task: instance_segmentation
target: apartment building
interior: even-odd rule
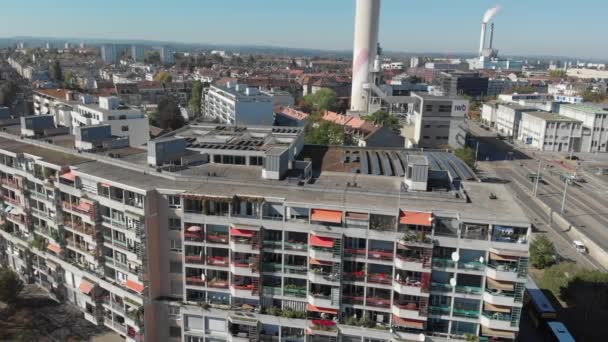
[[[469,103],[465,98],[446,96],[435,96],[422,93],[413,93],[411,95],[414,99],[414,104],[409,106],[410,125],[406,125],[402,130],[402,135],[406,136],[406,147],[440,148],[447,145],[456,148],[464,146],[465,142],[465,132],[463,128],[465,117],[468,111]]]
[[[560,152],[580,152],[582,133],[582,122],[553,113],[541,111],[536,111],[532,112],[522,112],[521,121],[517,138],[520,141],[528,145],[541,151]]]
[[[600,104],[594,104],[580,103],[582,104],[561,105],[559,109],[559,114],[582,122],[583,130],[581,148],[581,152],[608,152],[608,108]]]
[[[119,56],[118,57],[117,47],[113,44],[105,44],[100,47],[100,54],[103,61],[108,64],[114,64],[116,63]]]
[[[273,97],[262,93],[256,88],[251,88],[244,84],[235,84],[230,82],[225,86],[211,85],[207,93],[204,108],[204,115],[210,118],[215,119],[222,123],[246,125],[270,125],[274,122],[273,113],[273,108],[274,102]]]
[[[463,340],[475,336],[513,341],[517,336],[527,271],[530,224],[503,184],[478,183],[463,162],[447,153],[344,147],[302,146],[301,129],[277,127],[251,128],[204,124],[191,126],[152,142],[141,158],[113,159],[0,133],[0,178],[5,224],[0,231],[9,265],[27,279],[42,285],[58,298],[75,303],[92,323],[103,324],[131,341],[281,341],[346,341],[350,342]]]

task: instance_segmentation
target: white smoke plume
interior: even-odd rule
[[[483,19],[483,23],[488,23],[501,9],[502,8],[498,5],[495,6],[487,10],[484,15]]]

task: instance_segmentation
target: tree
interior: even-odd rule
[[[64,80],[63,80],[66,87],[70,88],[74,86],[74,77],[72,72],[71,71],[67,71],[64,76]]]
[[[583,101],[588,102],[593,102],[598,103],[603,102],[607,99],[605,95],[595,92],[589,89],[587,89],[581,94],[583,98]]]
[[[161,128],[175,130],[184,126],[185,120],[182,115],[177,103],[174,99],[168,97],[160,100],[158,104],[158,112],[150,116],[151,123]]]
[[[149,50],[145,52],[144,61],[145,63],[150,64],[159,65],[161,64],[160,53],[159,51],[153,50]]]
[[[551,70],[548,72],[548,76],[553,79],[563,79],[567,77],[567,72],[564,70]]]
[[[515,93],[522,94],[527,94],[537,92],[536,88],[535,88],[531,86],[518,86],[511,88],[507,93],[511,94]]]
[[[201,110],[202,100],[202,94],[203,86],[201,81],[197,80],[193,82],[192,91],[191,97],[188,103],[188,107],[192,112],[196,114],[200,114]]]
[[[50,68],[51,78],[55,80],[56,81],[63,82],[64,80],[61,66],[59,60],[55,59],[51,65]]]
[[[172,76],[169,72],[165,71],[162,71],[155,75],[154,80],[154,81],[162,83],[171,83],[172,81]]]
[[[247,62],[248,66],[254,66],[256,61],[253,55],[249,55]]]
[[[530,261],[532,265],[536,268],[541,269],[545,268],[555,263],[556,252],[554,244],[544,235],[540,235],[535,238],[530,245]]]
[[[378,125],[394,130],[399,130],[401,126],[399,122],[398,118],[384,111],[378,111],[374,113],[369,115],[367,115],[362,117],[364,120],[372,123]]]
[[[2,267],[0,270],[0,301],[7,303],[12,304],[16,302],[20,293],[23,289],[24,285],[22,281],[14,271],[8,268]]]
[[[317,121],[319,122],[309,123],[308,127],[306,128],[305,143],[309,144],[322,145],[343,145],[347,143],[345,134],[343,126],[327,121]]]
[[[10,107],[14,101],[19,89],[17,85],[14,81],[9,81],[0,85],[0,106],[5,106]]]
[[[475,168],[475,152],[472,148],[468,147],[463,148],[455,149],[454,154],[464,162],[471,168]]]
[[[311,111],[316,112],[323,112],[327,110],[334,110],[337,106],[338,101],[336,92],[329,88],[321,88],[313,94],[309,94],[304,97],[302,101],[305,106]]]

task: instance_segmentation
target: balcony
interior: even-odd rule
[[[6,186],[12,189],[17,190],[22,190],[23,188],[23,186],[15,179],[6,178],[2,178],[0,181],[1,184]]]
[[[285,264],[284,267],[284,273],[304,275],[308,273],[308,267],[305,265],[289,265]]]
[[[365,248],[344,248],[344,258],[366,258],[366,256],[367,252]]]
[[[365,301],[365,305],[370,306],[382,308],[390,308],[391,302],[391,301],[390,297],[366,297]]]
[[[230,249],[233,251],[243,253],[259,253],[259,245],[256,241],[257,238],[239,237],[231,236],[230,241]]]
[[[453,316],[468,318],[475,319],[479,318],[480,312],[479,314],[479,310],[475,310],[463,308],[454,308],[453,311]]]
[[[429,306],[429,313],[433,315],[442,315],[449,316],[451,311],[451,307],[450,306],[442,305],[431,305],[433,306]]]
[[[455,288],[457,293],[469,294],[476,295],[481,295],[482,293],[482,289],[480,288],[482,287],[457,285]]]
[[[239,284],[234,284],[230,285],[230,292],[232,296],[242,298],[259,298],[259,295],[254,284],[241,285]]]
[[[91,226],[87,226],[82,223],[80,223],[72,221],[65,220],[63,223],[64,227],[68,229],[69,230],[79,233],[91,236],[95,235],[95,231]]]
[[[343,272],[342,275],[343,279],[347,281],[361,281],[361,282],[365,281],[365,271],[356,271],[354,272]]]
[[[383,250],[375,249],[377,250],[370,250],[368,254],[368,259],[380,260],[391,261],[394,259],[394,255],[393,251]]]
[[[307,294],[306,287],[301,287],[294,285],[286,285],[283,290],[283,294],[284,296],[288,296],[300,298],[306,298]]]
[[[268,240],[263,240],[263,247],[269,249],[281,249],[282,247],[282,241]]]
[[[506,264],[488,263],[486,270],[486,275],[491,278],[496,280],[503,281],[509,281],[513,282],[518,280],[518,269],[516,264],[504,263]]]
[[[368,283],[378,284],[387,285],[392,285],[392,276],[387,274],[381,273],[368,273],[367,280]]]
[[[512,318],[511,313],[495,312],[483,310],[480,322],[483,326],[493,329],[500,330],[507,330],[516,331],[520,328],[518,325],[512,326]]]
[[[282,264],[280,263],[275,263],[266,262],[262,263],[262,270],[263,272],[272,273],[278,273],[282,272]]]
[[[188,242],[192,242],[203,243],[205,240],[204,234],[201,232],[184,232],[184,241]]]
[[[452,292],[453,288],[450,284],[445,283],[431,282],[431,291],[436,292]]]
[[[95,212],[93,207],[94,206],[90,204],[85,202],[81,202],[78,204],[72,203],[65,201],[67,202],[63,202],[63,208],[66,210],[79,214],[83,215],[88,218],[92,220],[95,220]]]
[[[291,240],[285,242],[284,245],[285,250],[304,251],[306,251],[308,248],[308,244],[305,242],[300,242]]]
[[[233,260],[230,266],[231,272],[236,275],[247,276],[259,276],[259,258],[250,258],[252,259],[238,260]]]
[[[308,273],[308,279],[312,282],[322,284],[333,285],[340,282],[340,277],[338,273],[326,272],[321,269],[317,268],[311,268]]]
[[[363,305],[364,303],[365,298],[362,293],[359,294],[353,293],[349,294],[343,294],[342,298],[342,302],[345,304],[358,305]]]
[[[397,280],[393,281],[393,290],[398,293],[402,294],[413,295],[419,296],[428,291],[428,287],[424,289],[420,280],[401,280],[403,279]]]
[[[221,244],[225,245],[229,243],[229,238],[228,234],[214,233],[207,233],[207,237],[206,238],[208,243]]]
[[[220,256],[208,256],[207,259],[207,264],[210,266],[218,266],[225,267],[229,266],[229,261],[228,257]]]
[[[184,259],[186,264],[201,264],[199,265],[205,264],[205,257],[199,255],[193,256],[188,256],[188,255],[184,257]]]
[[[426,316],[420,315],[420,309],[417,303],[412,302],[410,303],[394,303],[392,306],[392,314],[401,318],[420,320],[426,319]]]
[[[331,294],[317,293],[312,293],[307,296],[308,302],[308,303],[318,307],[331,308],[337,308],[339,303],[332,301],[332,297]]]
[[[229,288],[229,284],[228,279],[214,279],[216,278],[212,279],[208,282],[208,287],[212,288],[227,289]]]
[[[337,325],[334,321],[326,320],[316,320],[314,319],[309,321],[308,327],[311,332],[316,335],[337,336],[338,334],[338,329]]]
[[[456,266],[456,262],[452,261],[454,260],[439,258],[433,257],[432,262],[432,266],[435,268],[455,268]]]
[[[205,280],[201,279],[201,278],[199,275],[198,277],[194,276],[192,277],[186,277],[186,284],[189,285],[203,287],[205,286]]]
[[[484,270],[486,266],[484,263],[477,261],[467,261],[469,262],[460,261],[458,264],[459,269],[467,271],[482,271]]]

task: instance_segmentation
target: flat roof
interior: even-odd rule
[[[52,164],[61,166],[68,165],[77,165],[91,160],[76,154],[66,153],[46,148],[15,140],[0,137],[0,148],[16,154],[23,153],[42,158],[42,160]]]
[[[561,108],[565,108],[572,109],[584,112],[588,114],[604,114],[608,113],[608,104],[604,104],[604,107],[599,104],[577,103],[579,104],[564,104],[559,107]]]
[[[554,113],[543,111],[529,111],[531,112],[526,111],[528,112],[523,112],[524,114],[548,121],[572,122],[582,122],[578,120],[577,120],[567,117]]]

